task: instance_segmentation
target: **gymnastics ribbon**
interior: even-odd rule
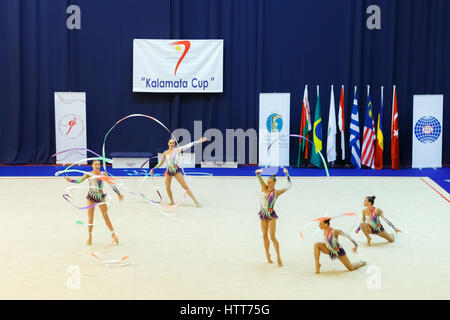
[[[98,157],[102,157],[93,151],[89,149],[85,148],[70,148],[72,149],[67,149],[59,152],[52,155],[51,157],[54,157],[61,154],[71,151],[84,151],[82,150],[90,152]]]
[[[350,216],[354,216],[357,214],[355,213],[345,213],[339,215],[328,217],[322,217],[314,219],[309,222],[308,222],[301,228],[300,235],[301,238],[304,239],[303,232],[303,231],[307,226],[312,224],[315,222],[320,222],[325,220],[329,220],[344,217]]]
[[[91,256],[105,264],[107,267],[111,267],[122,266],[128,265],[130,256],[125,256],[119,259],[105,260],[104,260],[98,252],[91,252],[90,254]]]
[[[127,119],[135,117],[142,117],[150,119],[154,121],[163,127],[170,135],[177,145],[179,148],[178,142],[175,138],[172,133],[162,122],[155,118],[151,116],[143,114],[131,114],[127,116],[126,116],[119,120],[109,129],[104,138],[102,148],[102,154],[103,158],[105,158],[106,152],[105,150],[106,146],[106,142],[109,135],[112,130],[120,123],[126,120]],[[103,166],[105,171],[106,171],[106,167],[105,162],[103,162]]]
[[[319,154],[321,158],[326,172],[326,176],[329,177],[330,177],[327,164],[325,159],[320,151],[317,150],[317,148],[315,148]],[[290,134],[286,136],[293,137],[297,137],[301,139],[304,139],[309,142],[315,146],[315,144],[311,141],[305,137],[301,135],[295,134]],[[269,150],[273,143],[280,139],[280,137],[278,137],[270,143],[267,150]]]

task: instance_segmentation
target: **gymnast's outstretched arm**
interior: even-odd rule
[[[179,147],[175,149],[177,153],[178,152],[182,152],[188,149],[197,144],[202,143],[207,140],[205,139],[207,138],[202,138],[198,140],[185,145]]]
[[[383,216],[382,210],[379,215],[380,217],[381,218],[392,228],[396,231],[394,232],[398,232],[401,231],[394,226],[384,215]]]
[[[89,176],[88,174],[84,174],[80,179],[71,179],[67,177],[65,177],[66,181],[71,182],[69,183],[74,183],[78,184],[82,182],[88,178]]]
[[[118,188],[114,185],[113,184],[108,182],[108,184],[111,188],[118,196],[121,201],[123,197],[123,196],[120,192]],[[107,175],[109,174],[105,173],[106,176],[109,176]]]
[[[353,248],[353,252],[355,252],[355,254],[358,247],[358,246],[357,242],[354,239],[350,238],[352,237],[343,231],[341,230],[337,230],[335,231],[337,236],[341,235],[342,236],[347,238],[353,243],[355,247]]]

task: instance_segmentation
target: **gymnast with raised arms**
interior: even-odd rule
[[[280,256],[279,247],[279,243],[276,237],[276,220],[278,217],[274,210],[274,206],[277,198],[291,188],[291,180],[287,170],[285,167],[283,170],[287,178],[288,186],[285,188],[279,190],[275,190],[276,176],[273,175],[267,179],[267,185],[261,177],[262,169],[255,170],[255,173],[259,181],[261,186],[260,209],[259,213],[261,228],[263,236],[263,239],[266,256],[269,263],[273,263],[270,256],[269,247],[270,247],[269,234],[277,255],[278,266],[282,268],[283,264]]]

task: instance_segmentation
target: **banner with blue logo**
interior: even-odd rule
[[[442,167],[442,148],[443,126],[443,95],[414,95],[413,100],[413,129],[412,140],[412,168],[435,168]]]
[[[223,40],[164,40],[134,39],[133,44],[133,92],[195,92],[202,93],[223,92]]]
[[[289,166],[289,151],[290,107],[290,93],[260,93],[259,106],[259,158],[258,162],[260,166],[268,166],[272,167]]]

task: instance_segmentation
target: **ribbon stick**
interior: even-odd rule
[[[100,205],[105,204],[109,206],[110,204],[109,202],[103,201],[105,202],[96,203],[86,206],[80,206],[75,203],[72,198],[69,194],[63,194],[62,197],[73,206],[78,209],[81,210],[85,210],[96,207],[96,206]]]

